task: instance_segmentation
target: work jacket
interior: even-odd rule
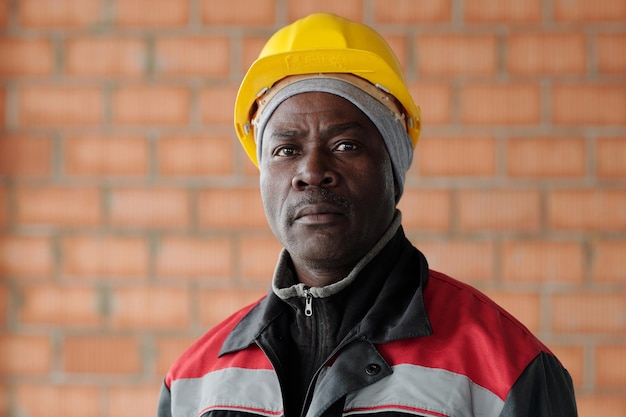
[[[159,400],[157,417],[298,417],[335,417],[352,415],[386,417],[416,416],[431,417],[573,417],[577,415],[571,378],[553,354],[518,321],[480,292],[441,273],[429,270],[425,257],[407,240],[397,220],[392,228],[346,279],[328,288],[307,288],[295,280],[288,253],[283,251],[276,270],[272,290],[266,297],[232,315],[193,344],[175,363],[166,376]]]

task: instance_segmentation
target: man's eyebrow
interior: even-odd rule
[[[345,132],[363,130],[364,128],[362,124],[358,122],[348,122],[346,123],[341,123],[328,126],[321,130],[320,135],[324,138],[331,138],[339,135]],[[306,136],[308,132],[308,130],[289,127],[282,127],[278,126],[272,130],[270,137],[278,139],[293,139]]]
[[[346,132],[350,131],[354,131],[363,130],[364,128],[362,124],[357,122],[348,122],[344,123],[332,125],[322,130],[321,135],[324,137],[333,137]]]
[[[282,128],[277,128],[272,130],[270,136],[271,138],[284,139],[295,138],[305,136],[306,132],[302,130],[289,128],[280,129]]]

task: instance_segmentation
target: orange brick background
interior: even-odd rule
[[[402,62],[410,88],[423,112],[424,129],[402,203],[407,234],[427,255],[433,267],[477,286],[514,313],[559,355],[574,377],[581,417],[623,417],[626,413],[626,2],[619,0],[193,0],[0,0],[0,416],[99,417],[153,415],[161,379],[171,361],[195,338],[233,310],[265,293],[279,248],[266,227],[257,186],[257,173],[235,141],[231,120],[236,88],[267,36],[286,23],[314,11],[330,11],[371,24],[387,38]]]

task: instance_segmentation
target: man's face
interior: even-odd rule
[[[336,271],[348,272],[378,240],[390,224],[395,212],[395,189],[391,162],[381,135],[368,117],[346,99],[328,93],[310,92],[294,96],[281,103],[269,120],[264,131],[260,164],[260,187],[266,216],[273,233],[289,252],[297,268],[323,272]]]

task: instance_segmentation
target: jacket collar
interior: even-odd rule
[[[428,279],[428,266],[425,257],[406,239],[402,227],[398,225],[391,237],[387,237],[387,242],[364,264],[359,263],[358,273],[349,274],[350,281],[339,290],[346,303],[346,313],[359,315],[354,319],[357,324],[348,336],[361,338],[376,344],[402,339],[430,335],[432,331],[424,306],[423,291]],[[236,325],[223,344],[220,355],[244,349],[253,344],[269,325],[289,308],[289,304],[273,290]],[[291,262],[284,251],[276,269],[277,274],[294,274],[288,266]],[[275,277],[274,283],[285,277]],[[296,292],[292,297],[300,296]]]

